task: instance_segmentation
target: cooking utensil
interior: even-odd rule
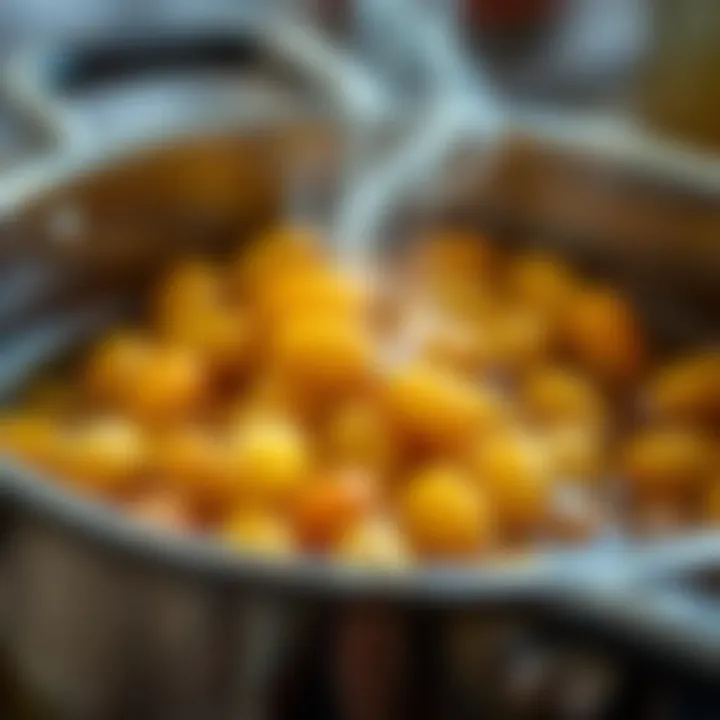
[[[289,154],[303,152],[308,139],[338,149],[343,145],[345,121],[372,122],[375,106],[347,60],[299,25],[239,30],[228,26],[202,35],[120,39],[113,44],[97,43],[68,52],[51,49],[21,57],[13,64],[7,89],[15,107],[44,134],[46,154],[9,173],[2,193],[3,217],[8,226],[2,245],[3,271],[15,281],[12,307],[3,306],[1,364],[5,390],[37,367],[41,355],[74,344],[116,314],[128,289],[158,266],[159,259],[201,245],[234,245],[237,237],[267,221],[285,205],[285,171]],[[15,492],[5,482],[14,472],[3,472],[3,511],[10,499],[11,517],[3,534],[3,608],[3,647],[11,653],[13,667],[41,698],[77,717],[107,717],[112,712],[155,717],[207,717],[226,708],[247,717],[266,682],[264,666],[272,665],[273,636],[291,637],[282,629],[303,613],[303,603],[256,594],[248,585],[236,599],[223,570],[206,588],[198,577],[135,567],[119,557],[108,565],[84,544],[60,550],[65,541],[32,531],[26,537]],[[95,128],[83,126],[70,101],[60,96],[58,85],[83,81],[98,69],[115,74],[182,63],[215,65],[229,61],[253,76],[252,88],[241,87],[237,112],[208,122],[207,112],[164,127],[162,138],[133,138],[107,146]],[[50,595],[36,583],[60,583]],[[151,533],[144,538],[149,547],[157,544]],[[278,57],[286,65],[284,75],[277,70]],[[67,629],[64,640],[51,627]],[[61,189],[57,183],[62,176],[69,182]]]
[[[378,231],[387,197],[411,194],[428,185],[428,177],[456,147],[470,136],[484,149],[486,166],[491,164],[507,124],[502,104],[482,65],[471,67],[459,50],[458,39],[454,36],[453,17],[450,4],[443,12],[440,5],[426,5],[409,0],[394,0],[388,3],[377,0],[364,0],[359,4],[371,26],[381,33],[374,44],[395,55],[394,64],[404,61],[420,67],[418,73],[424,80],[422,108],[414,113],[417,120],[396,149],[378,162],[369,164],[369,173],[357,175],[352,192],[345,195],[346,203],[340,210],[336,233],[342,252],[363,264],[374,251],[373,237]],[[394,47],[392,38],[405,35],[409,38],[404,50]],[[413,47],[412,57],[408,57],[407,47]]]
[[[421,3],[397,0],[385,7],[386,32],[399,32],[402,23],[412,16],[415,42],[431,76],[430,107],[427,124],[381,167],[372,169],[365,184],[349,197],[350,208],[343,217],[346,224],[340,228],[341,237],[350,238],[356,247],[367,248],[371,236],[378,244],[382,226],[395,211],[415,193],[416,204],[428,204],[428,195],[417,199],[418,176],[443,174],[443,165],[471,139],[480,146],[480,172],[476,167],[474,193],[481,190],[502,147],[504,133],[512,130],[515,109],[506,107],[493,87],[480,59],[472,67],[463,54],[459,39],[452,34],[453,4],[444,5],[444,13]],[[592,563],[590,573],[584,578],[588,558],[581,558],[575,572],[569,570],[565,582],[555,585],[561,604],[573,607],[601,622],[618,624],[655,640],[678,633],[687,648],[720,665],[720,624],[713,619],[718,610],[716,604],[691,595],[687,587],[678,589],[673,586],[673,570],[682,573],[683,563],[677,564],[677,558],[703,560],[705,567],[720,564],[720,534],[714,533],[707,539],[689,540],[689,546],[683,542],[649,549],[623,546],[614,552],[606,550]],[[392,241],[393,228],[385,239],[385,246]],[[653,578],[652,567],[661,572]],[[575,138],[567,137],[570,147]],[[465,196],[465,205],[473,199]],[[670,585],[658,583],[661,578]]]
[[[3,570],[4,644],[22,683],[34,696],[76,717],[182,718],[273,715],[271,697],[283,706],[273,714],[288,718],[299,705],[286,683],[308,667],[327,682],[321,694],[343,708],[345,683],[331,673],[347,659],[338,636],[352,617],[363,627],[377,627],[378,620],[360,612],[363,605],[380,606],[398,632],[397,675],[391,689],[409,707],[411,699],[431,713],[446,717],[455,703],[454,682],[459,671],[479,677],[445,645],[463,615],[486,620],[493,607],[520,611],[513,619],[521,624],[552,610],[564,593],[589,565],[587,551],[540,555],[530,563],[472,568],[423,569],[390,577],[308,561],[277,568],[192,538],[172,538],[133,525],[112,510],[72,497],[55,485],[21,468],[6,466],[0,491],[14,512],[5,534]],[[96,144],[84,145],[81,153],[45,160],[3,184],[5,230],[2,243],[6,267],[13,272],[23,259],[34,258],[54,277],[72,278],[72,289],[46,296],[3,331],[0,352],[3,366],[15,369],[4,376],[4,392],[15,391],[46,362],[61,358],[102,326],[129,295],[136,297],[145,280],[170,256],[190,247],[231,247],[237,238],[272,220],[282,208],[281,155],[296,150],[305,133],[339,144],[343,133],[334,122],[286,106],[230,119],[234,133],[220,123],[197,134],[187,129],[163,147],[149,151],[133,146],[113,150]],[[713,670],[713,658],[686,645],[681,636],[653,633],[658,660]],[[628,553],[618,575],[643,567],[642,582],[652,587],[661,569]],[[389,198],[381,229],[403,211]],[[307,660],[328,659],[327,676]],[[698,561],[698,542],[688,540],[688,555]],[[207,177],[217,179],[213,194],[205,195]],[[301,707],[318,707],[304,694]],[[297,655],[309,637],[310,653]],[[625,644],[635,634],[614,635]],[[651,633],[640,624],[639,639]],[[577,597],[592,586],[582,582]]]

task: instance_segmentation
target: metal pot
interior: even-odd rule
[[[284,568],[237,556],[202,540],[161,536],[131,524],[108,509],[68,495],[57,486],[7,462],[0,478],[0,492],[7,515],[2,541],[2,644],[24,708],[50,717],[99,718],[441,717],[484,714],[533,717],[532,711],[558,717],[577,701],[587,712],[616,714],[623,684],[642,686],[630,668],[647,667],[679,677],[678,667],[713,675],[720,646],[699,600],[675,593],[665,579],[705,567],[717,554],[717,536],[696,537],[660,546],[545,554],[525,565],[416,571],[388,576],[304,561]],[[172,255],[200,245],[223,251],[246,233],[273,220],[283,208],[282,163],[311,144],[337,159],[343,128],[337,119],[274,101],[257,111],[230,118],[232,125],[189,127],[158,148],[135,143],[110,148],[95,142],[78,143],[75,129],[71,147],[12,174],[2,186],[4,289],[12,288],[0,311],[1,390],[9,399],[42,365],[56,363],[114,317]],[[37,93],[24,96],[41,122],[56,118],[57,104],[39,103]],[[389,204],[382,228],[408,221],[409,206]],[[591,686],[585,698],[566,697],[568,671],[576,672],[572,684]],[[565,640],[595,630],[592,648]],[[443,200],[478,205],[457,183],[458,193]],[[327,77],[328,66],[312,62],[310,78]],[[72,123],[51,126],[65,137]],[[329,56],[313,45],[312,58]]]

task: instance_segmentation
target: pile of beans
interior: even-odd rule
[[[155,292],[143,324],[105,336],[73,376],[32,388],[23,406],[6,414],[0,427],[2,448],[76,492],[118,505],[134,519],[171,531],[207,534],[236,549],[283,560],[301,553],[332,556],[344,562],[394,568],[418,562],[479,561],[499,553],[523,552],[537,544],[585,542],[619,524],[632,533],[668,533],[686,526],[720,522],[720,471],[716,433],[720,419],[720,353],[709,348],[653,368],[637,318],[624,298],[610,287],[582,279],[556,258],[535,254],[502,255],[482,237],[450,229],[427,234],[371,276],[340,268],[326,256],[316,235],[301,228],[277,228],[222,263],[189,258],[170,270]]]

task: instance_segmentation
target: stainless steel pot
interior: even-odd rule
[[[7,462],[0,478],[0,492],[8,518],[4,525],[2,564],[3,647],[26,704],[51,716],[77,718],[386,717],[452,717],[483,712],[502,718],[534,708],[562,718],[562,703],[584,702],[597,713],[627,677],[636,655],[650,647],[654,656],[643,661],[677,679],[680,667],[710,676],[718,667],[718,637],[701,598],[675,592],[667,579],[704,569],[719,557],[716,534],[659,545],[547,553],[524,565],[420,571],[387,576],[303,561],[288,567],[270,566],[194,539],[165,537],[135,526],[109,510],[69,496],[57,486]],[[0,388],[8,399],[46,363],[56,363],[116,315],[172,255],[200,245],[222,251],[284,209],[282,172],[287,160],[312,148],[325,151],[337,167],[344,126],[329,108],[322,113],[274,98],[261,111],[249,106],[226,125],[186,127],[158,148],[135,143],[113,148],[94,142],[79,142],[66,113],[59,134],[73,139],[69,149],[13,173],[1,186],[4,289],[12,288],[0,308]],[[471,173],[455,169],[448,175],[454,182],[443,183],[443,206],[479,207]],[[385,230],[420,219],[418,208],[392,200],[378,225]],[[24,96],[41,122],[56,118],[57,103],[48,103],[36,93]],[[597,689],[584,699],[568,698],[561,670]],[[568,644],[564,639],[579,627],[604,631],[594,643]],[[483,191],[511,206],[500,174]],[[293,60],[329,58],[322,46],[306,46]],[[531,208],[514,208],[512,216],[538,226]],[[556,241],[574,233],[561,225],[542,230]],[[327,78],[328,65],[311,62],[308,76]],[[582,252],[597,255],[598,244],[584,240]],[[323,96],[338,87],[337,77],[324,86]]]

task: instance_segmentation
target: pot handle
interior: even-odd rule
[[[554,590],[556,605],[571,617],[590,624],[662,661],[720,676],[720,600],[717,583],[720,571],[720,532],[711,532],[684,539],[669,540],[634,550],[628,549],[602,556],[580,556],[564,571],[562,579]]]
[[[2,81],[2,90],[8,102],[32,128],[38,130],[49,153],[81,147],[92,134],[72,109],[72,101],[67,95],[84,88],[112,83],[132,75],[171,69],[214,67],[225,68],[241,65],[259,54],[268,56],[294,69],[343,116],[373,122],[381,118],[386,111],[389,103],[383,90],[349,55],[334,45],[306,22],[279,18],[270,23],[240,23],[230,18],[226,24],[189,30],[174,30],[129,36],[115,35],[98,39],[25,48],[8,60]]]
[[[394,37],[405,38],[410,34],[410,41],[392,48],[393,62],[410,60],[418,68],[424,85],[423,105],[410,124],[410,130],[391,152],[364,169],[359,161],[354,176],[356,182],[340,206],[334,229],[341,254],[361,267],[371,262],[377,249],[377,244],[392,203],[405,199],[406,195],[420,190],[427,178],[438,170],[456,147],[468,127],[467,88],[462,55],[457,48],[449,23],[436,10],[410,0],[361,0],[360,8],[377,44],[391,46]],[[364,138],[360,132],[354,138],[359,141],[354,155],[362,159],[372,145],[372,138]],[[496,132],[501,119],[494,112],[488,123]],[[472,122],[479,123],[486,119],[475,115]]]
[[[2,80],[2,92],[8,107],[19,116],[39,137],[44,146],[42,150],[46,153],[56,152],[72,144],[76,131],[71,118],[63,104],[52,94],[46,92],[45,84],[40,78],[40,56],[29,48],[14,55],[8,60]]]
[[[86,124],[73,106],[72,89],[78,92],[88,85],[102,85],[136,74],[179,68],[223,67],[229,69],[255,59],[251,66],[256,68],[268,60],[290,70],[290,90],[294,79],[303,82],[329,105],[328,110],[343,130],[343,142],[354,153],[359,144],[364,149],[374,145],[376,130],[383,125],[391,106],[388,94],[352,57],[303,20],[280,15],[270,22],[240,22],[232,15],[203,27],[107,37],[77,42],[26,48],[10,58],[0,79],[0,90],[6,96],[8,107],[16,109],[28,125],[38,130],[44,142],[40,154],[3,174],[0,198],[0,218],[13,212],[17,205],[45,190],[75,167],[83,168],[85,157],[97,151],[98,132]],[[353,159],[348,159],[346,172],[348,183],[354,183],[358,172]],[[363,169],[373,160],[368,152],[363,152]]]

